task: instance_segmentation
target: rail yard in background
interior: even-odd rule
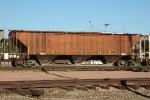
[[[150,100],[150,32],[149,28],[150,24],[150,0],[126,0],[122,1],[116,0],[111,1],[109,0],[34,0],[1,0],[0,19],[0,100]]]

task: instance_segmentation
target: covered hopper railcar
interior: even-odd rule
[[[140,39],[140,35],[136,34],[117,34],[113,33],[91,32],[72,32],[50,31],[40,31],[18,30],[10,30],[9,36],[10,44],[10,52],[14,52],[12,53],[16,55],[15,56],[12,63],[14,66],[18,65],[31,66],[37,64],[41,65],[54,64],[86,64],[86,62],[91,61],[101,61],[103,64],[112,65],[126,66],[131,58],[131,48],[135,45],[139,43]]]

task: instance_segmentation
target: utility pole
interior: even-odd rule
[[[93,26],[91,21],[89,21],[90,27],[91,29],[91,33],[92,31]]]
[[[107,31],[107,27],[111,24],[106,23],[108,24],[104,24],[105,28],[105,32],[104,30],[105,33]]]
[[[123,29],[123,33],[125,33],[125,30],[126,26],[124,24]]]

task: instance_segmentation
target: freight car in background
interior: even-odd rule
[[[10,46],[10,55],[14,54],[14,58],[12,60],[12,65],[15,66],[34,66],[38,64],[39,65],[60,64],[74,64],[78,65],[87,64],[103,64],[121,66],[125,66],[129,65],[133,62],[139,60],[140,44],[140,39],[141,35],[139,34],[119,34],[113,33],[91,32],[72,32],[50,31],[41,31],[21,30],[10,30],[9,36]],[[145,42],[141,41],[144,45],[142,43],[142,46],[148,45]]]
[[[4,31],[0,29],[0,64],[1,66],[1,62],[4,61],[4,55],[5,51],[4,42]]]

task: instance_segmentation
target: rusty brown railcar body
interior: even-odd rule
[[[131,55],[131,47],[138,43],[140,39],[140,35],[136,34],[122,34],[94,32],[71,32],[51,31],[38,31],[18,30],[11,30],[9,34],[10,38],[11,44],[17,44],[17,46],[19,50],[16,50],[16,53],[20,52],[29,55],[35,55],[39,58],[43,57],[41,58],[47,57],[44,59],[50,59],[51,57],[54,61],[54,59],[59,56],[71,56],[75,63],[77,59],[81,59],[88,60],[86,59],[92,56],[104,56],[106,61],[111,62],[111,60],[118,60],[118,58],[122,57],[123,56],[127,56]]]

